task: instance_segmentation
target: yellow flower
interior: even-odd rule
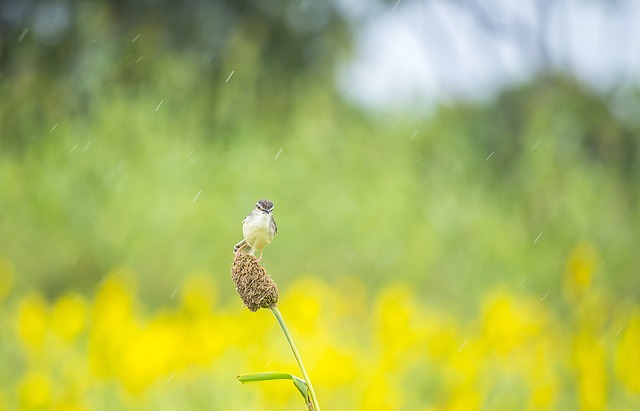
[[[388,378],[382,370],[372,370],[373,377],[366,389],[361,400],[361,405],[360,410],[367,411],[379,411],[396,410],[402,408],[403,396],[401,391],[391,383],[391,378]]]
[[[28,347],[32,349],[39,350],[43,347],[47,330],[48,312],[48,307],[42,295],[36,292],[32,292],[23,298],[20,303],[18,311],[18,333],[23,343]]]
[[[49,408],[52,403],[52,382],[49,376],[39,371],[32,371],[25,376],[19,384],[18,393],[21,409],[26,410],[33,410]]]
[[[458,404],[464,397],[468,400],[474,398],[475,391],[472,389],[477,382],[481,371],[484,364],[480,345],[475,341],[465,340],[455,352],[451,353],[449,358],[444,367],[444,380],[447,386],[453,389],[455,401],[451,402]],[[456,405],[453,409],[458,409]],[[475,405],[475,398],[473,402]]]
[[[332,292],[327,284],[311,277],[306,277],[297,280],[289,286],[280,300],[278,306],[285,316],[288,323],[296,332],[305,335],[310,335],[317,331],[320,327],[319,323],[322,313],[329,308],[329,303]]]
[[[128,342],[128,337],[133,327],[133,309],[134,299],[133,294],[123,276],[112,273],[103,283],[98,291],[91,311],[92,323],[91,332],[89,336],[89,362],[93,371],[100,376],[107,377],[116,374],[117,364],[121,357],[121,351]]]
[[[625,386],[630,390],[636,393],[640,393],[640,366],[640,310],[636,310],[631,317],[628,324],[622,332],[619,343],[616,350],[616,362],[615,360],[616,373]]]
[[[161,377],[167,378],[175,368],[175,357],[179,350],[179,335],[163,317],[144,327],[136,330],[129,334],[126,342],[121,348],[120,357],[116,363],[118,376],[127,390],[135,394],[141,393],[145,389]]]
[[[579,400],[582,410],[588,411],[605,409],[607,398],[607,369],[605,348],[601,342],[588,332],[582,332],[576,336],[574,343],[574,360],[577,372],[578,392]]]
[[[419,317],[419,311],[412,292],[407,286],[401,285],[398,285],[385,288],[380,294],[375,309],[375,323],[377,327],[376,333],[382,345],[385,352],[392,354],[401,352],[412,346],[418,338],[416,322]]]
[[[254,313],[244,310],[239,311],[248,322],[255,321],[255,317],[259,317],[263,320],[254,328],[238,317],[226,314],[201,314],[196,317],[181,314],[178,318],[179,322],[175,325],[181,338],[180,346],[177,351],[178,357],[178,365],[183,366],[192,365],[207,366],[229,346],[239,347],[250,341],[261,341],[262,335],[260,329],[265,327],[270,319],[264,320],[263,314],[271,314],[267,312],[263,313],[259,311]]]
[[[51,326],[54,332],[68,342],[72,342],[83,330],[85,325],[86,309],[86,304],[82,296],[76,293],[69,293],[58,298],[53,306],[51,314]]]
[[[191,315],[203,315],[210,314],[216,301],[217,289],[215,284],[212,280],[210,276],[204,273],[198,273],[188,277],[184,282],[181,289],[182,306],[184,311]]]
[[[314,378],[313,380],[326,387],[335,388],[347,386],[353,383],[358,378],[358,371],[354,356],[356,350],[349,352],[345,350],[338,349],[335,345],[331,346],[326,346],[319,354],[316,365],[313,372]]]
[[[541,331],[545,317],[535,310],[535,306],[526,301],[520,301],[516,302],[513,296],[506,292],[501,291],[491,295],[485,300],[482,319],[483,325],[482,335],[489,347],[502,355],[509,353],[513,348],[530,340]]]
[[[594,271],[599,258],[597,252],[593,246],[587,243],[580,243],[573,251],[567,263],[564,279],[564,293],[569,300],[573,300],[582,296],[590,288]]]
[[[531,395],[529,399],[529,409],[538,410],[553,409],[556,402],[559,389],[559,384],[558,377],[554,369],[556,359],[553,355],[555,344],[549,339],[537,340],[531,350],[526,353],[530,362],[527,368],[529,380],[531,388]]]
[[[136,276],[123,272],[108,275],[102,284],[95,298],[92,311],[93,324],[95,328],[109,334],[119,329],[121,325],[130,321],[133,315],[133,305],[134,301],[133,292],[134,286],[129,281]]]
[[[426,345],[429,355],[434,359],[441,361],[445,361],[452,353],[456,352],[464,342],[460,339],[457,322],[452,316],[447,313],[438,311],[432,309],[421,314],[420,328],[423,330],[420,338],[421,344]]]

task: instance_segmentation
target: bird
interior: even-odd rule
[[[234,253],[237,254],[249,246],[248,254],[254,256],[255,250],[260,250],[260,255],[257,260],[258,262],[262,260],[263,251],[273,240],[277,232],[277,226],[273,216],[274,205],[272,201],[265,199],[261,199],[256,204],[252,211],[246,216],[242,222],[243,226],[243,240],[237,243],[234,247]]]

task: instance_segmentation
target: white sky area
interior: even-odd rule
[[[480,99],[490,96],[501,87],[527,80],[542,67],[569,72],[599,90],[640,83],[640,1],[569,0],[561,1],[519,0],[475,0],[454,2],[443,0],[404,0],[387,9],[379,8],[365,17],[360,9],[354,9],[359,24],[356,33],[355,56],[341,66],[338,73],[338,81],[341,91],[356,102],[372,109],[407,108],[423,110],[437,103],[460,98]],[[474,3],[490,14],[490,20],[500,28],[492,31],[483,26],[475,13],[453,3]],[[541,48],[546,50],[547,62],[541,62]]]

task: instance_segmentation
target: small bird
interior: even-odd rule
[[[234,246],[234,253],[238,253],[247,247],[249,247],[248,253],[253,256],[256,250],[260,250],[260,255],[257,261],[261,261],[263,251],[272,241],[277,231],[277,226],[273,216],[274,203],[270,200],[262,199],[257,202],[254,208],[248,216],[242,221],[243,225],[243,233],[244,239]]]

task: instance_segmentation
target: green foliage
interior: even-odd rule
[[[328,77],[309,70],[293,74],[264,63],[268,46],[246,26],[236,26],[213,72],[192,49],[161,49],[155,25],[120,34],[116,42],[103,38],[85,44],[75,72],[57,74],[34,68],[28,49],[0,81],[0,115],[2,123],[0,174],[0,247],[20,273],[18,287],[37,287],[54,296],[69,288],[90,289],[113,267],[130,266],[141,277],[145,299],[162,304],[189,269],[205,268],[226,274],[233,244],[241,238],[240,222],[259,197],[274,199],[279,230],[277,240],[265,251],[265,263],[286,282],[300,270],[333,279],[349,274],[364,277],[373,288],[403,278],[415,284],[428,298],[445,302],[472,301],[496,283],[520,284],[542,295],[556,291],[567,253],[583,240],[591,241],[603,255],[602,280],[620,293],[637,293],[626,285],[638,266],[629,263],[637,237],[638,126],[620,120],[612,114],[606,99],[565,78],[551,77],[503,93],[484,105],[459,104],[443,108],[419,121],[389,115],[373,118],[339,100]],[[106,24],[102,13],[87,13],[86,33]],[[470,304],[455,305],[460,310],[472,309]]]

